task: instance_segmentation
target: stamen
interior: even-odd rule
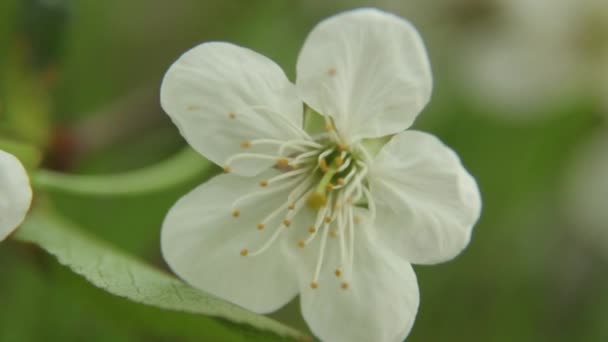
[[[306,246],[306,242],[303,240],[299,240],[298,243],[298,247],[303,248]]]
[[[275,160],[276,158],[275,156],[267,155],[256,153],[239,153],[234,155],[233,155],[225,161],[224,165],[226,165],[225,168],[230,167],[229,165],[233,163],[235,160],[244,159],[265,160]]]
[[[318,282],[314,281],[310,283],[310,285],[312,289],[317,289],[319,286]]]
[[[308,232],[312,234],[314,234],[316,232],[316,228],[314,226],[310,226],[308,229]]]
[[[288,179],[306,172],[309,172],[309,169],[303,168],[301,169],[293,170],[288,172],[282,173],[268,180],[268,184],[272,184],[285,179]]]
[[[370,191],[366,188],[368,187],[363,186],[362,188],[368,203],[369,212],[370,212],[369,222],[374,222],[376,215],[376,210],[375,201],[374,201]]]
[[[247,256],[249,252],[248,253],[248,249],[243,249],[240,251],[240,255],[243,256]]]
[[[289,205],[288,208],[290,210],[294,210],[295,208],[295,203],[293,203]]]
[[[305,177],[298,178],[292,179],[285,183],[269,188],[257,191],[243,196],[235,200],[232,205],[233,211],[236,208],[240,207],[241,204],[253,198],[258,197],[264,195],[269,195],[283,190],[291,187],[296,183],[301,182]]]
[[[285,227],[289,227],[291,224],[292,223],[291,220],[287,219],[286,218],[283,222],[283,224]]]
[[[232,172],[232,170],[230,166],[224,166],[223,171],[224,173],[228,173]]]
[[[251,141],[250,141],[246,140],[248,141],[243,141],[240,146],[241,146],[241,147],[246,149],[251,147],[252,145]]]
[[[261,180],[259,183],[259,184],[261,187],[265,187],[268,186],[268,181],[266,180]]]
[[[314,275],[312,284],[317,284],[318,282],[319,277],[323,261],[327,239],[328,234],[329,230],[329,225],[326,224],[323,228],[324,228],[324,232],[322,235],[320,243],[320,248],[317,261]]]
[[[261,223],[257,224],[257,229],[259,230],[263,230],[265,228],[265,224]]]
[[[276,166],[281,169],[285,169],[289,167],[289,160],[286,158],[282,157],[276,160]]]
[[[342,273],[342,270],[339,268],[334,271],[336,272],[334,272],[336,277],[341,277]]]
[[[233,217],[238,218],[240,215],[240,211],[238,210],[233,210],[232,215]]]
[[[347,290],[349,288],[349,284],[347,282],[343,282],[341,285],[341,287],[343,290]]]
[[[236,118],[236,113],[234,112],[229,112],[228,115],[229,118],[233,120]]]
[[[325,159],[321,159],[319,162],[319,167],[323,172],[327,172],[329,168],[327,163]]]

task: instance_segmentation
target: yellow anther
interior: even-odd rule
[[[354,218],[354,223],[356,224],[360,224],[362,220],[360,216],[356,215]]]
[[[336,149],[337,147],[337,150],[341,152],[347,150],[347,146],[343,144],[337,144]]]
[[[335,270],[335,273],[336,277],[340,277],[342,274],[341,268],[340,270],[339,268]]]
[[[201,107],[197,105],[189,105],[187,108],[187,110],[192,111],[196,110],[201,109]]]
[[[232,216],[236,218],[240,216],[240,212],[239,210],[235,210],[232,212]]]
[[[332,218],[330,216],[326,216],[324,219],[325,224],[326,223],[330,223],[332,222]]]
[[[295,203],[293,203],[289,205],[288,208],[290,210],[294,210],[295,208]]]
[[[328,183],[325,187],[327,191],[332,191],[334,187],[335,186],[331,183]]]
[[[249,148],[253,145],[252,144],[250,141],[246,140],[247,141],[244,141],[239,145],[243,148]]]
[[[316,228],[314,226],[310,226],[308,229],[308,232],[312,234],[314,234],[316,232]]]
[[[240,251],[240,255],[243,256],[247,256],[249,252],[248,249],[243,249]]]
[[[259,184],[261,187],[265,187],[268,186],[268,181],[266,180],[261,180],[259,183]]]
[[[261,223],[257,224],[257,229],[259,230],[263,230],[265,228],[265,224]]]
[[[343,282],[341,285],[341,287],[344,291],[345,290],[349,288],[349,284],[347,282]]]
[[[288,168],[290,166],[289,164],[289,160],[286,158],[279,158],[276,162],[276,166],[279,168],[284,169]]]
[[[289,227],[291,224],[292,223],[291,220],[287,219],[285,219],[284,221],[283,219],[283,224],[285,227]]]
[[[320,286],[319,285],[318,283],[313,281],[314,282],[311,282],[310,286],[312,289],[316,289]]]
[[[335,67],[334,69],[333,67],[327,70],[327,74],[328,76],[332,76],[332,77],[336,75],[337,71]]]
[[[223,171],[224,173],[228,173],[232,172],[232,168],[229,166],[224,166]]]
[[[334,130],[334,126],[330,123],[327,123],[325,126],[325,131],[330,132]]]
[[[319,167],[323,172],[327,172],[329,168],[326,161],[324,160],[326,159],[321,159],[319,162]]]
[[[337,184],[340,185],[344,185],[345,183],[345,179],[342,177],[341,177],[337,179]]]
[[[235,119],[236,117],[236,113],[234,112],[230,112],[229,111],[228,116],[230,119]]]
[[[297,245],[299,246],[297,247],[303,248],[307,245],[306,244],[304,240],[300,240]]]
[[[316,192],[313,192],[309,197],[307,201],[308,206],[313,209],[318,209],[322,207],[326,204],[327,200],[327,198],[324,194]]]
[[[337,156],[334,160],[334,164],[335,162],[336,166],[340,166],[342,165],[344,161],[342,157],[341,156]]]
[[[338,234],[337,233],[335,230],[331,230],[329,234],[331,238],[336,238]]]

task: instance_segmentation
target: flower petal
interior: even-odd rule
[[[359,9],[340,14],[322,21],[309,35],[300,53],[297,65],[297,85],[299,93],[305,103],[320,113],[331,116],[341,136],[350,143],[362,138],[380,137],[407,129],[429,100],[432,88],[432,78],[428,57],[422,41],[416,29],[407,21],[392,14],[373,9]]]
[[[339,251],[337,239],[328,240],[323,267],[318,283],[318,288],[312,290],[311,285],[319,248],[319,239],[308,247],[290,252],[291,259],[297,266],[301,289],[301,310],[306,321],[315,335],[324,341],[343,342],[393,342],[402,341],[409,333],[413,325],[419,304],[419,292],[416,277],[410,264],[401,258],[377,243],[372,236],[373,227],[368,226],[361,229],[357,227],[355,238],[354,267],[346,289],[341,288],[341,279],[334,274],[335,266],[339,264]]]
[[[0,150],[0,241],[4,240],[8,235],[22,223],[30,206],[32,198],[32,192],[27,174],[24,168],[17,158],[10,154]]]
[[[481,201],[478,187],[471,175],[465,170],[456,154],[433,136],[422,132],[406,131],[395,136],[377,155],[370,171],[370,182],[372,194],[377,208],[377,217],[375,225],[378,229],[379,237],[396,253],[413,263],[431,264],[450,260],[462,251],[469,242],[473,226],[479,218],[481,207]]]
[[[259,313],[272,312],[285,304],[297,294],[297,283],[294,275],[284,258],[278,240],[259,256],[243,256],[239,253],[244,249],[252,251],[262,245],[279,226],[282,217],[272,220],[262,232],[255,227],[266,215],[285,202],[287,192],[264,195],[244,202],[238,207],[239,215],[234,218],[232,205],[238,197],[261,190],[255,179],[233,175],[219,175],[182,197],[169,212],[163,224],[161,240],[163,256],[174,272],[194,286],[222,298]]]
[[[253,146],[245,151],[241,145],[243,142],[261,138],[283,140],[302,138],[308,137],[302,129],[303,106],[296,93],[295,88],[289,81],[279,66],[269,59],[253,51],[227,43],[213,42],[202,44],[186,52],[170,67],[165,76],[161,88],[161,104],[191,146],[213,162],[223,166],[227,159],[234,154],[245,152],[270,153],[277,149],[266,146]],[[254,175],[274,163],[269,160],[249,160],[231,168],[237,173],[245,175]]]

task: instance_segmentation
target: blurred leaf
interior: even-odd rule
[[[87,279],[95,285],[113,294],[141,303],[166,309],[220,317],[239,324],[246,324],[259,330],[272,332],[278,336],[296,338],[303,336],[299,332],[263,316],[254,314],[234,305],[198,291],[171,276],[153,268],[103,242],[87,235],[57,215],[39,210],[32,212],[15,236],[18,240],[35,243],[56,257],[59,261]]]

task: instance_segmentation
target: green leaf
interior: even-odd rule
[[[270,332],[285,338],[304,338],[301,333],[264,316],[257,315],[230,303],[226,302],[197,290],[169,275],[148,265],[102,241],[89,236],[58,215],[39,208],[31,213],[26,221],[15,235],[16,239],[25,242],[30,242],[38,245],[57,258],[60,263],[69,267],[76,273],[84,277],[93,284],[113,294],[140,303],[165,309],[219,317],[235,323],[248,325],[258,330]]]
[[[46,170],[39,170],[32,175],[33,186],[40,189],[96,196],[116,196],[129,195],[153,192],[163,190],[192,179],[203,174],[210,174],[214,169],[214,164],[204,159],[201,155],[189,148],[185,148],[178,154],[160,163],[140,169],[116,174],[92,175],[83,175],[69,174]]]

